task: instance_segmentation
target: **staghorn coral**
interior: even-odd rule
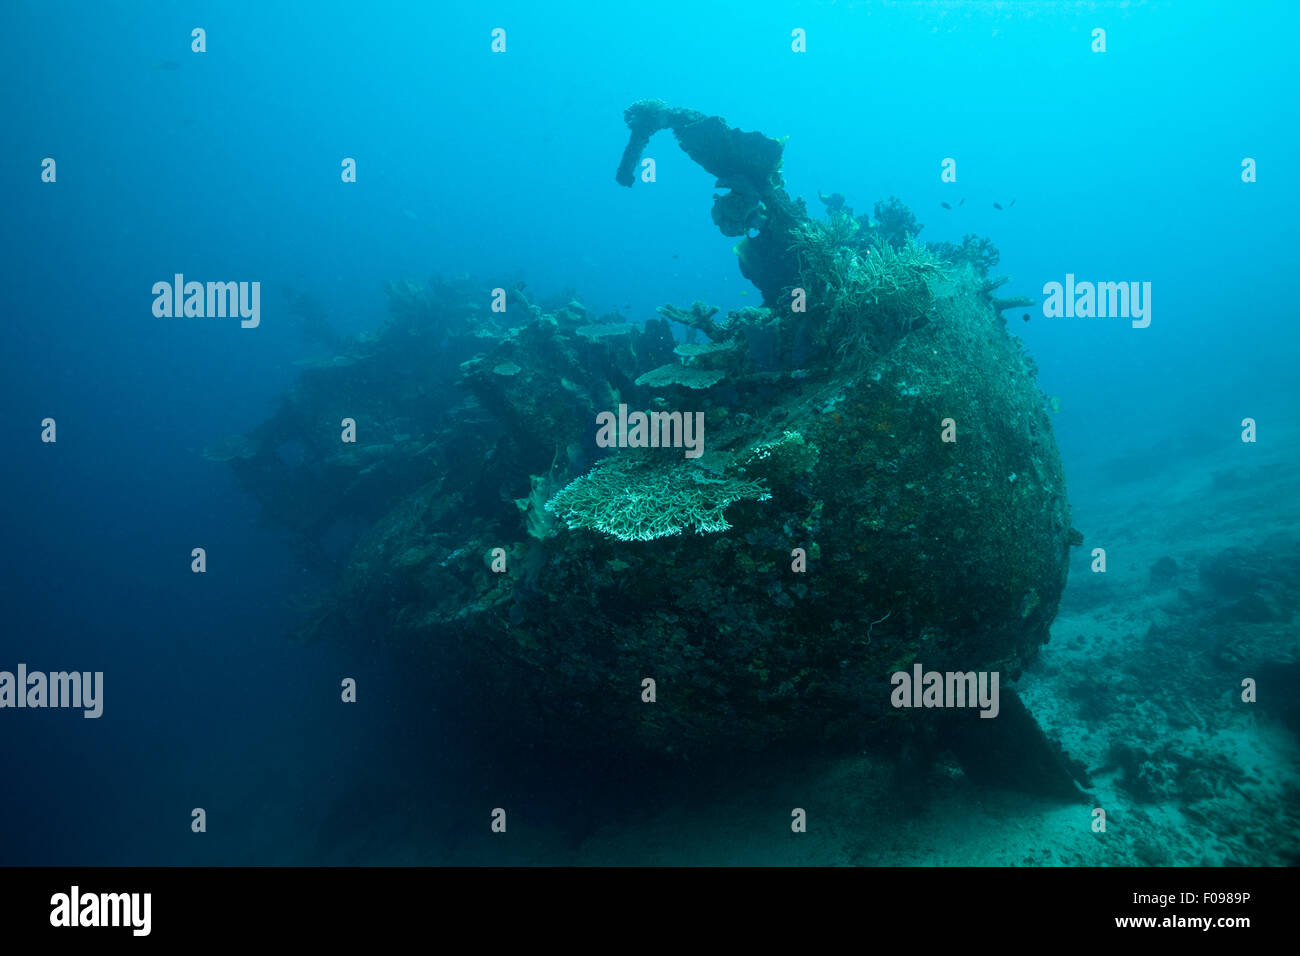
[[[895,247],[901,247],[914,239],[925,226],[916,220],[915,216],[901,200],[891,195],[887,200],[876,201],[873,212],[876,223],[876,229],[883,240]]]
[[[927,243],[927,248],[937,256],[956,265],[969,264],[980,278],[986,278],[1000,261],[1000,252],[990,239],[971,233],[964,235],[960,245],[945,241]]]
[[[834,213],[824,222],[808,220],[793,230],[791,248],[799,257],[801,286],[808,291],[810,306],[820,314],[831,337],[837,340],[841,354],[868,349],[881,353],[924,320],[935,300],[935,283],[948,276],[942,263],[910,238],[897,247],[874,238],[865,245],[855,242],[860,227],[848,214]]]

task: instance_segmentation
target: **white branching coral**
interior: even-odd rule
[[[740,499],[766,500],[771,496],[761,481],[718,476],[693,463],[665,462],[633,455],[620,455],[602,461],[592,471],[570,483],[546,503],[546,509],[565,521],[569,529],[588,528],[624,541],[643,541],[680,534],[687,528],[698,533],[720,532],[731,528],[723,510]]]

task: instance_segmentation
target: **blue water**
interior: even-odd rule
[[[470,273],[493,285],[522,277],[540,295],[572,288],[592,311],[645,319],[662,303],[705,300],[726,310],[759,303],[706,212],[714,181],[661,134],[652,145],[659,181],[623,190],[612,178],[626,136],[622,109],[645,96],[724,117],[733,125],[787,139],[784,173],[791,196],[841,191],[860,212],[893,194],[913,208],[931,241],[977,232],[997,242],[1010,294],[1034,296],[1066,275],[1153,283],[1152,325],[1138,331],[1122,320],[1011,318],[1064,411],[1054,421],[1067,473],[1177,435],[1233,434],[1243,416],[1276,424],[1294,415],[1300,335],[1293,284],[1300,117],[1293,46],[1300,20],[1295,4],[665,3],[498,4],[6,3],[1,15],[4,350],[0,354],[1,666],[105,671],[105,717],[86,721],[74,712],[0,710],[0,863],[390,862],[392,853],[336,852],[351,797],[386,809],[387,840],[412,845],[406,861],[440,862],[444,848],[410,819],[457,815],[456,778],[475,758],[403,670],[369,645],[300,647],[284,637],[297,619],[285,602],[308,575],[226,470],[199,455],[213,439],[248,430],[270,415],[311,351],[284,314],[278,284],[314,293],[343,334],[375,329],[385,314],[387,280]],[[150,287],[178,272],[202,279],[260,279],[263,323],[250,331],[231,320],[154,318]],[[368,706],[338,706],[339,675],[357,676]],[[207,840],[190,834],[191,808],[208,809]],[[958,159],[958,183],[940,183],[940,160]],[[190,573],[193,547],[207,549],[207,574]],[[358,182],[340,182],[342,158],[357,159]],[[1241,182],[1242,158],[1258,160],[1258,182]],[[807,53],[790,52],[792,28],[807,30]],[[57,444],[39,441],[44,418],[57,420]],[[190,52],[193,27],[206,29],[207,53]],[[492,28],[507,30],[507,52],[490,52]],[[1092,28],[1107,29],[1107,52],[1090,51]],[[57,160],[57,183],[41,182],[43,158]]]

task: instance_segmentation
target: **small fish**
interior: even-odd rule
[[[1047,408],[1054,414],[1059,414],[1062,409],[1062,404],[1060,398],[1056,396],[1049,396],[1046,401]]]
[[[950,210],[952,208],[949,203],[945,202],[941,202],[941,205],[943,209]]]
[[[677,254],[673,254],[672,257],[675,261],[676,260],[679,258],[679,255]]]
[[[1025,322],[1029,322],[1031,318],[1030,313],[1027,312],[1022,315],[1022,320]]]
[[[1013,199],[1010,203],[1008,208],[1013,207],[1015,204],[1015,200]]]
[[[995,202],[994,201],[993,206],[993,207],[998,210],[1003,210],[1003,208],[999,203]]]
[[[741,291],[740,294],[742,296],[747,297],[750,295],[749,291]]]
[[[958,206],[960,206],[964,204],[964,196],[963,198],[958,204]]]
[[[630,310],[631,309],[631,305],[629,304],[625,304],[623,308],[626,310]]]

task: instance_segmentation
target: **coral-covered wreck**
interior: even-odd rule
[[[975,775],[1013,774],[1031,786],[1066,794],[1073,787],[1015,697],[998,719],[929,721],[890,705],[890,675],[920,663],[929,671],[997,670],[1007,685],[1047,638],[1065,582],[1071,530],[1063,472],[1032,360],[1001,319],[995,251],[986,240],[922,245],[913,216],[894,199],[858,217],[835,195],[817,220],[782,187],[780,142],[709,116],[646,100],[625,113],[631,136],[616,178],[629,187],[649,137],[664,129],[727,190],[713,202],[713,221],[738,244],[741,271],[763,293],[763,306],[722,314],[704,305],[665,308],[641,326],[590,313],[578,301],[533,302],[521,285],[464,282],[393,285],[387,323],[304,375],[276,415],[221,453],[305,560],[332,577],[302,627],[303,637],[389,644],[427,669],[431,689],[463,689],[474,720],[504,736],[616,754],[642,752],[690,757],[779,745],[853,747],[893,729],[945,740]],[[595,443],[597,415],[620,407],[702,415],[707,439],[698,458],[677,448],[604,450]],[[504,313],[487,307],[494,284],[508,289]],[[343,418],[356,420],[356,443],[339,441]]]

